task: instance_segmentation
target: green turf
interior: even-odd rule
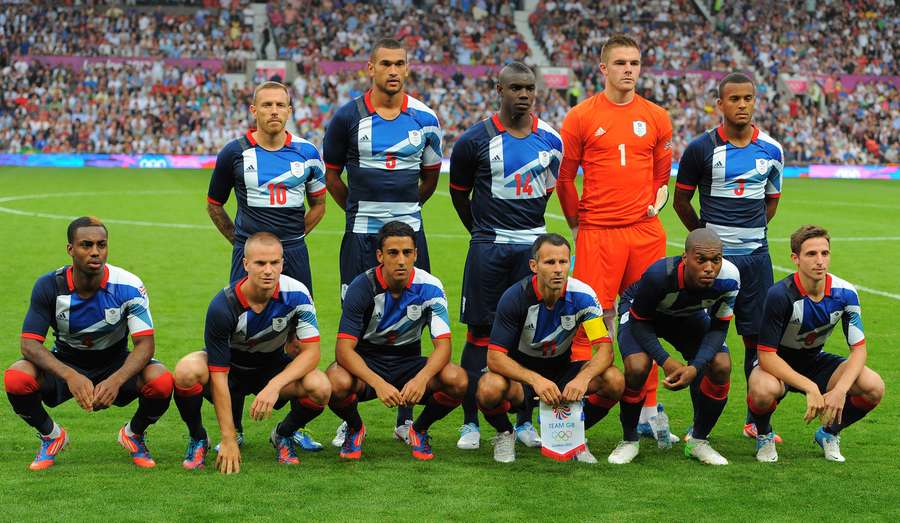
[[[180,468],[186,432],[174,406],[150,433],[148,442],[159,464],[154,471],[137,470],[114,441],[117,428],[133,413],[133,406],[86,415],[72,401],[51,412],[69,431],[73,442],[53,469],[36,474],[27,470],[38,440],[7,406],[0,407],[0,502],[4,519],[181,520],[233,519],[376,520],[682,520],[708,518],[735,520],[900,519],[897,458],[898,401],[892,389],[900,376],[900,365],[889,355],[900,349],[900,328],[889,319],[899,300],[862,291],[861,298],[872,367],[884,377],[889,390],[882,406],[844,434],[843,449],[847,464],[826,463],[811,442],[814,427],[801,424],[803,398],[793,394],[780,407],[773,422],[786,441],[775,466],[755,463],[753,443],[739,436],[745,406],[741,344],[732,331],[729,341],[735,355],[731,401],[713,435],[713,442],[732,464],[715,470],[683,458],[680,445],[666,454],[647,444],[632,466],[612,467],[604,459],[621,436],[616,412],[589,432],[590,444],[601,465],[557,464],[519,446],[517,463],[502,466],[492,461],[486,426],[480,451],[464,452],[454,448],[461,410],[434,426],[435,461],[414,463],[406,448],[390,438],[395,413],[371,402],[360,409],[370,430],[361,463],[340,463],[333,447],[317,454],[303,454],[301,467],[276,466],[266,437],[276,421],[246,422],[247,441],[242,474],[228,478],[209,471],[189,474]],[[110,230],[110,262],[140,275],[149,291],[156,327],[157,357],[171,367],[182,354],[201,348],[206,304],[227,280],[231,249],[210,223],[204,210],[208,171],[58,170],[1,168],[0,231],[7,249],[0,272],[3,283],[0,305],[0,362],[5,366],[17,358],[21,324],[34,278],[66,263],[65,227],[70,217],[91,213],[106,220]],[[783,199],[770,233],[775,266],[790,266],[786,236],[800,224],[814,222],[829,227],[834,237],[833,272],[859,285],[900,295],[900,240],[847,241],[840,238],[897,236],[900,187],[896,182],[786,180]],[[452,209],[444,180],[424,212],[434,273],[443,280],[451,304],[455,362],[461,352],[465,329],[456,321],[467,238]],[[338,247],[344,219],[338,207],[329,201],[325,219],[309,239],[322,339],[322,369],[331,361],[339,311]],[[690,417],[688,393],[660,392],[677,432],[685,430]],[[323,442],[330,439],[339,420],[328,411],[309,427]],[[680,242],[685,232],[669,206],[662,216],[671,240]],[[566,230],[554,197],[547,225],[554,231]],[[209,404],[204,417],[213,439],[218,431]],[[838,332],[829,344],[831,351],[847,353]]]

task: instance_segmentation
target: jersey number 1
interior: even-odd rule
[[[626,164],[626,159],[625,144],[623,143],[618,145],[618,149],[620,153],[620,166],[625,166]]]
[[[268,187],[270,199],[270,205],[282,205],[286,204],[287,200],[287,187],[283,184],[275,184],[269,183]]]

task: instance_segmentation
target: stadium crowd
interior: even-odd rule
[[[4,6],[0,14],[0,41],[5,49],[12,54],[30,55],[107,56],[175,58],[209,58],[224,59],[229,70],[242,72],[246,60],[256,58],[255,46],[251,29],[244,21],[244,12],[236,4],[230,8],[202,8],[183,13],[171,9],[124,7],[118,5],[73,7],[54,4],[23,3]]]
[[[52,55],[174,58],[226,57],[226,70],[244,70],[243,60],[255,56],[251,31],[243,22],[245,1],[209,2],[201,8],[176,10],[174,15],[157,8],[11,5],[0,14],[0,86],[0,150],[7,152],[138,152],[184,154],[215,154],[224,143],[247,128],[250,88],[228,88],[223,75],[212,70],[162,66],[162,62],[92,63],[83,70],[49,67],[15,58],[20,55]],[[897,19],[881,2],[853,2],[850,15],[854,23],[844,24],[829,3],[814,11],[807,4],[771,10],[770,30],[747,32],[748,26],[759,22],[759,9],[741,9],[730,3],[713,18],[717,29],[732,36],[766,76],[759,81],[756,123],[783,144],[788,163],[879,163],[900,161],[900,93],[889,83],[840,84],[837,74],[897,74],[895,39],[885,36]],[[399,36],[410,48],[412,63],[498,64],[527,58],[528,48],[513,27],[511,5],[499,0],[462,1],[429,5],[398,0],[361,3],[338,0],[277,0],[268,4],[269,20],[279,55],[294,60],[299,76],[293,81],[295,126],[300,135],[319,145],[336,108],[365,91],[369,83],[361,70],[324,75],[316,65],[321,60],[364,61],[374,39],[384,36]],[[628,31],[643,43],[645,70],[639,85],[640,93],[669,110],[675,131],[674,156],[676,160],[692,138],[720,121],[715,109],[715,79],[703,74],[660,75],[652,69],[729,71],[739,67],[722,39],[703,37],[714,29],[686,1],[616,4],[541,1],[530,20],[536,36],[555,63],[571,65],[577,79],[573,90],[539,92],[537,112],[558,129],[571,103],[602,90],[603,78],[597,65],[601,43],[613,31]],[[407,85],[410,93],[435,109],[443,125],[445,155],[464,130],[497,108],[492,79],[457,73],[450,78],[413,71]],[[819,78],[797,97],[784,96],[775,89],[779,72],[798,74],[812,71]],[[836,45],[834,34],[856,45]],[[35,27],[61,27],[50,32]]]
[[[514,28],[512,6],[505,0],[479,0],[475,2],[433,2],[426,7],[420,2],[381,0],[370,2],[353,2],[338,0],[281,0],[268,3],[269,18],[280,57],[306,63],[322,60],[364,61],[373,43],[384,36],[404,41],[410,51],[410,59],[419,63],[502,64],[514,60],[523,61],[529,54],[528,46]]]
[[[805,2],[726,2],[723,8],[716,16],[716,27],[736,40],[746,55],[753,58],[758,67],[773,75],[780,73],[798,74],[803,73],[873,75],[900,75],[898,60],[900,45],[895,32],[900,18],[895,2],[880,0],[848,1],[841,2],[809,0]]]
[[[0,78],[3,93],[0,102],[0,150],[12,153],[46,152],[111,153],[214,154],[227,142],[247,129],[250,119],[246,104],[252,95],[252,88],[230,88],[222,76],[201,68],[189,69],[166,67],[159,61],[104,62],[86,63],[81,71],[66,67],[53,67],[37,62],[17,61],[3,68]]]

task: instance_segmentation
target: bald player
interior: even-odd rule
[[[626,387],[622,398],[620,415],[623,431],[623,440],[607,459],[612,464],[630,463],[638,455],[639,443],[637,429],[644,394],[643,385],[654,361],[665,370],[664,388],[675,390],[690,387],[694,413],[693,431],[685,446],[685,455],[707,464],[726,465],[728,461],[710,446],[708,436],[725,407],[730,384],[731,358],[724,343],[740,285],[739,269],[723,258],[723,242],[712,229],[700,228],[689,233],[683,255],[664,258],[652,264],[638,281],[625,291],[619,306],[618,344],[624,363]],[[685,358],[686,364],[670,356],[660,343],[661,338],[666,340]]]

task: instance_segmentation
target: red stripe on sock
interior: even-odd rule
[[[646,396],[646,391],[642,389],[635,390],[630,388],[626,387],[624,391],[623,395],[621,399],[622,402],[632,404],[643,403]]]
[[[499,405],[491,409],[485,408],[479,405],[479,409],[484,415],[489,416],[503,414],[507,413],[510,409],[511,405],[509,401],[504,401]]]
[[[307,397],[306,397],[299,400],[299,404],[304,407],[311,410],[319,411],[324,410],[325,406],[318,403]]]
[[[441,391],[439,391],[434,393],[432,397],[439,404],[448,407],[454,408],[458,406],[462,403],[462,399],[457,399]]]
[[[201,394],[203,390],[203,386],[199,383],[195,383],[192,387],[184,388],[175,385],[174,389],[176,395],[182,397],[186,397],[195,396]]]
[[[27,395],[39,392],[39,385],[35,377],[25,372],[14,369],[8,369],[4,374],[4,385],[7,393],[15,395]]]
[[[727,399],[728,392],[730,388],[730,382],[726,382],[725,384],[721,385],[716,384],[709,380],[708,376],[704,376],[701,381],[700,386],[700,391],[705,395],[715,400],[722,401]]]
[[[773,400],[773,401],[768,407],[762,408],[757,408],[752,401],[751,397],[748,393],[747,398],[747,404],[749,409],[753,414],[760,415],[765,415],[774,412],[779,402]]]
[[[160,375],[148,382],[142,387],[140,392],[141,396],[148,398],[161,399],[166,399],[171,397],[174,387],[174,378],[169,371],[165,371]]]
[[[610,409],[619,401],[615,400],[601,396],[596,393],[587,396],[587,400],[591,405],[603,408]]]
[[[861,395],[853,395],[849,397],[849,402],[855,407],[862,410],[866,411],[870,411],[874,409],[877,405],[877,403],[872,403],[867,400]]]
[[[348,407],[357,402],[357,396],[355,393],[351,394],[342,400],[339,400],[332,403],[335,408],[344,408]]]

